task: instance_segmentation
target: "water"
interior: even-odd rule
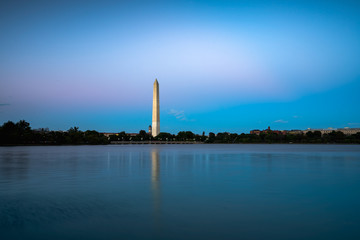
[[[206,239],[360,239],[360,145],[112,145],[106,146],[4,147],[0,147],[0,239]]]

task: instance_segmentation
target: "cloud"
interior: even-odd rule
[[[357,125],[360,125],[360,123],[346,123],[351,126]]]
[[[187,120],[184,110],[179,110],[171,109],[169,112],[169,114],[174,116],[178,119],[184,121],[186,121]]]
[[[296,119],[300,118],[300,116],[295,115],[292,117]]]
[[[287,123],[289,122],[281,119],[278,120],[274,121],[274,123]]]
[[[172,109],[167,113],[176,117],[176,119],[183,121],[192,121],[194,120],[189,120],[186,115],[184,111],[185,110],[180,110]]]

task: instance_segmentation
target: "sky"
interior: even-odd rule
[[[96,130],[102,132],[136,132],[147,129],[152,120],[152,88],[156,77],[160,83],[160,120],[161,132],[175,133],[186,130],[198,133],[207,132],[226,132],[246,133],[253,129],[291,129],[360,127],[360,1],[256,1],[82,1],[0,1],[0,124],[10,120],[16,122],[22,119],[30,122],[32,128],[49,128],[53,130],[66,130],[76,125],[82,130]]]

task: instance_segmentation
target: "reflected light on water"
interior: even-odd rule
[[[160,228],[160,224],[161,218],[160,220],[161,214],[161,204],[160,173],[160,164],[159,153],[159,149],[155,148],[154,147],[151,151],[151,186],[153,198],[154,216],[155,231],[158,232]]]

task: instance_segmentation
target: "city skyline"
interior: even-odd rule
[[[7,1],[0,4],[0,29],[3,34],[0,38],[0,122],[26,120],[35,128],[47,127],[53,130],[66,130],[73,126],[105,132],[146,130],[151,121],[152,80],[156,77],[162,82],[161,106],[160,111],[163,132],[176,133],[183,130],[196,132],[248,132],[254,129],[291,129],[360,127],[360,114],[358,110],[360,83],[360,5],[355,1],[294,1],[286,3],[282,1],[188,1],[161,2],[128,1],[90,1],[85,5],[77,1],[47,2],[40,1],[22,2]]]

